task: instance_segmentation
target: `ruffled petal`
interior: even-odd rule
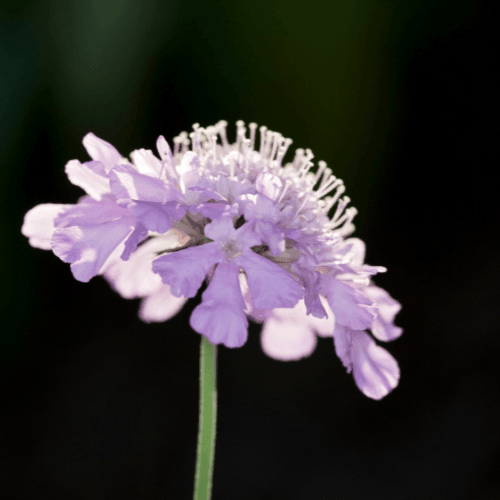
[[[188,207],[182,205],[177,202],[169,202],[162,204],[154,202],[142,201],[138,201],[128,204],[128,208],[149,231],[156,232],[161,234],[165,233],[172,228],[172,221],[180,220],[184,216],[187,211]]]
[[[93,160],[100,161],[104,166],[107,173],[116,165],[123,163],[121,154],[109,143],[99,138],[92,133],[88,133],[83,139],[83,144],[89,155]]]
[[[104,168],[100,162],[89,162],[82,164],[77,160],[71,160],[66,164],[65,171],[71,183],[80,187],[91,197],[96,200],[101,200],[103,195],[110,193],[109,179],[98,173],[99,169],[95,168],[95,164],[98,163]]]
[[[166,184],[163,180],[138,173],[134,168],[128,165],[121,165],[114,168],[109,174],[111,190],[118,200],[136,200],[162,203],[177,200],[180,193],[172,186]]]
[[[131,229],[130,225],[121,223],[114,223],[110,222],[94,226],[81,227],[75,226],[56,229],[52,237],[52,248],[55,254],[63,261],[71,264],[72,273],[77,280],[87,283],[92,277],[97,275],[107,259],[113,251],[127,236]]]
[[[74,205],[52,204],[42,204],[33,208],[26,213],[21,230],[22,234],[29,238],[30,245],[34,247],[46,250],[51,250],[51,239],[55,229],[54,220],[63,212]]]
[[[384,349],[377,345],[373,339],[364,331],[357,331],[341,325],[336,325],[334,332],[334,342],[336,352],[349,374],[352,370],[357,387],[366,395],[373,399],[381,399],[398,385],[400,373],[396,360]]]
[[[338,357],[347,371],[347,373],[351,373],[353,367],[352,354],[352,339],[351,332],[352,330],[348,327],[336,323],[333,333],[334,344],[336,353]]]
[[[164,322],[176,315],[188,300],[182,297],[176,297],[172,294],[169,285],[162,285],[157,292],[144,298],[141,302],[139,312],[139,316],[141,320],[147,323],[154,322]]]
[[[108,258],[115,249],[130,234],[136,222],[131,216],[128,211],[111,202],[101,201],[102,202],[82,203],[71,207],[60,214],[55,220],[56,229],[53,234],[51,244],[54,253],[65,262],[71,263],[71,269],[75,278],[80,281],[87,282],[94,276],[98,274]]]
[[[335,278],[323,282],[323,293],[327,298],[330,306],[335,316],[337,324],[348,326],[354,330],[362,330],[369,328],[374,319],[376,314],[371,306],[372,302],[368,299],[360,292],[351,286]]]
[[[403,329],[394,325],[394,319],[396,315],[401,309],[401,304],[394,299],[383,289],[375,286],[369,286],[364,289],[363,292],[369,299],[373,300],[378,309],[378,313],[371,326],[371,330],[373,334],[378,340],[385,341],[390,341],[399,337],[403,333]]]
[[[365,332],[361,331],[352,331],[352,347],[353,373],[355,381],[359,389],[367,396],[373,399],[379,400],[385,396],[398,385],[400,374],[399,366],[391,354],[381,347],[377,345],[373,339]]]
[[[104,199],[100,201],[96,201],[89,197],[82,197],[77,205],[69,205],[67,210],[61,212],[54,221],[54,225],[59,228],[63,227],[95,225],[116,221],[123,221],[127,220],[131,227],[135,225],[135,219],[131,213],[126,209],[119,206],[113,201],[108,199]]]
[[[227,263],[220,263],[217,268],[210,284],[202,296],[202,303],[196,307],[191,316],[190,321],[191,327],[196,331],[204,335],[214,344],[222,344],[230,348],[240,347],[246,342],[248,333],[248,322],[244,312],[245,304],[241,292],[239,280],[239,271],[237,267]]]
[[[213,265],[221,260],[221,256],[218,243],[208,243],[203,245],[191,247],[173,253],[162,255],[153,261],[153,272],[157,273],[161,276],[163,283],[170,285],[173,294],[177,297],[183,296],[187,298],[194,297],[201,286],[205,277]]]
[[[257,309],[271,309],[285,307],[294,307],[303,296],[303,288],[287,271],[276,264],[248,249],[241,255],[237,257],[238,263],[244,270],[246,274],[249,288],[252,294],[254,307]]]

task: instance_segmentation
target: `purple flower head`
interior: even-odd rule
[[[214,126],[203,128],[196,124],[190,134],[184,132],[174,139],[173,152],[162,135],[157,141],[158,157],[149,150],[135,150],[127,160],[110,144],[89,133],[83,141],[91,160],[84,163],[72,159],[65,167],[69,180],[87,193],[74,205],[40,204],[26,214],[22,230],[32,246],[52,250],[63,261],[69,263],[76,279],[87,282],[95,275],[103,275],[124,298],[142,297],[140,316],[145,322],[164,321],[177,313],[188,298],[194,297],[206,282],[201,304],[194,309],[190,321],[192,328],[215,343],[238,348],[247,341],[248,318],[263,324],[261,339],[264,352],[279,360],[295,360],[311,354],[315,347],[317,335],[333,338],[336,353],[363,393],[378,400],[398,385],[399,368],[392,356],[377,344],[366,330],[370,330],[377,340],[386,342],[397,338],[403,331],[392,323],[401,306],[384,291],[372,284],[372,277],[385,268],[364,265],[364,242],[348,237],[353,231],[354,208],[349,208],[343,182],[335,177],[322,161],[313,172],[312,151],[298,149],[292,162],[282,163],[292,141],[261,126],[257,148],[257,124],[250,123],[248,136],[244,122],[237,122],[237,141],[231,145],[226,138],[226,121]]]

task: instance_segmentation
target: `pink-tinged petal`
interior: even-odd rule
[[[268,172],[261,172],[257,177],[255,183],[257,191],[268,198],[272,200],[276,200],[282,192],[283,186],[281,179],[277,176]]]
[[[180,220],[184,216],[189,207],[181,205],[177,202],[169,202],[162,204],[154,202],[140,201],[129,203],[128,207],[129,211],[150,231],[156,232],[161,234],[165,233],[172,228],[172,221]]]
[[[163,180],[138,173],[134,168],[128,165],[119,165],[112,170],[109,174],[111,190],[118,200],[136,200],[163,203],[176,200],[179,196],[179,192],[172,186],[166,184]]]
[[[76,226],[57,228],[52,237],[52,248],[55,254],[63,261],[71,264],[72,273],[77,280],[87,282],[94,276],[98,274],[104,264],[115,248],[125,239],[132,229],[130,225],[126,223],[109,222],[91,226]]]
[[[307,315],[304,300],[301,299],[294,308],[277,308],[260,315],[264,316],[264,324],[261,334],[261,345],[265,353],[275,359],[286,361],[291,360],[297,360],[310,355],[315,348],[317,342],[310,316]]]
[[[55,229],[54,224],[54,220],[64,211],[73,205],[53,204],[42,204],[33,208],[26,213],[21,230],[22,234],[29,238],[30,245],[34,247],[46,250],[51,250],[51,239]]]
[[[348,326],[354,330],[363,330],[369,328],[375,318],[376,313],[371,306],[372,302],[368,299],[359,291],[347,284],[340,281],[334,277],[323,280],[323,288],[322,292],[327,298],[330,306],[335,316],[336,323],[342,325]]]
[[[394,325],[394,319],[396,315],[401,309],[401,304],[394,299],[384,290],[375,286],[369,286],[364,289],[363,292],[367,297],[373,301],[378,309],[378,313],[371,326],[371,330],[373,334],[378,340],[385,341],[390,341],[399,337],[403,333],[403,329]]]
[[[164,322],[176,315],[188,300],[182,297],[176,297],[172,294],[169,285],[162,285],[160,289],[155,293],[144,298],[141,302],[139,312],[139,316],[141,320],[147,323],[154,322]]]
[[[132,152],[130,155],[133,163],[136,167],[138,172],[141,174],[155,178],[159,178],[162,168],[162,162],[157,158],[156,158],[151,150],[140,149]]]
[[[352,349],[353,373],[355,381],[359,389],[367,396],[373,399],[379,400],[385,396],[398,385],[400,374],[399,366],[394,358],[384,349],[376,344],[374,340],[365,332],[361,331],[352,331]]]
[[[208,243],[203,245],[191,247],[171,253],[163,255],[153,261],[153,272],[157,273],[161,276],[163,283],[170,285],[172,293],[177,297],[183,296],[187,298],[194,297],[201,286],[205,277],[213,265],[222,259],[218,243]]]
[[[248,249],[236,258],[238,265],[242,267],[246,273],[248,285],[252,294],[254,309],[271,309],[285,307],[294,307],[303,296],[304,291],[302,287],[287,271],[276,264]]]
[[[139,297],[144,297],[156,293],[163,287],[161,277],[152,271],[152,262],[157,257],[159,252],[163,252],[168,250],[172,250],[180,246],[179,238],[177,234],[172,231],[163,236],[157,237],[145,242],[133,253],[128,261],[124,261],[120,257],[124,249],[124,242],[112,254],[101,271],[106,279],[110,282],[111,286],[122,296],[129,299]]]
[[[317,340],[316,336],[311,329],[307,327],[307,323],[304,316],[303,321],[288,320],[279,318],[274,316],[265,321],[261,335],[261,345],[264,352],[269,356],[277,360],[286,361],[298,360],[308,356],[313,352],[317,344]]]
[[[89,162],[82,164],[77,160],[71,160],[66,164],[65,171],[71,183],[80,187],[91,197],[96,200],[101,200],[102,196],[111,192],[110,191],[109,180],[105,177],[96,172],[96,168],[91,168],[96,162]]]
[[[99,138],[92,133],[88,133],[83,139],[83,144],[89,155],[93,160],[100,161],[105,167],[107,173],[115,166],[123,162],[120,153],[109,143]]]
[[[227,263],[220,263],[217,268],[210,284],[202,296],[202,303],[196,307],[191,316],[190,325],[196,331],[204,335],[214,344],[222,344],[230,348],[240,347],[246,342],[248,333],[248,322],[244,312],[245,304],[241,292],[239,280],[239,271],[237,267]]]

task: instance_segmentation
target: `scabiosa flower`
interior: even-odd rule
[[[283,159],[292,141],[261,126],[259,149],[255,148],[257,124],[249,124],[249,138],[243,121],[237,122],[237,139],[233,145],[226,138],[226,122],[222,121],[205,129],[195,124],[192,134],[182,133],[174,139],[174,152],[162,136],[157,140],[158,158],[150,150],[133,151],[130,162],[108,143],[90,133],[82,140],[92,160],[85,163],[73,160],[65,166],[69,180],[87,192],[75,205],[40,205],[27,212],[22,230],[32,246],[51,250],[63,261],[69,263],[75,279],[86,282],[98,274],[103,275],[118,293],[127,298],[142,297],[140,316],[144,321],[164,321],[177,313],[188,298],[195,296],[205,281],[208,285],[190,319],[191,327],[214,343],[239,348],[247,339],[248,317],[263,324],[261,339],[263,350],[275,359],[290,360],[308,356],[316,346],[316,335],[333,337],[336,353],[363,393],[378,400],[398,385],[399,369],[395,359],[367,333],[368,328],[379,341],[391,341],[403,332],[392,323],[401,306],[383,290],[373,285],[371,277],[386,268],[364,265],[364,242],[348,236],[355,230],[352,222],[357,210],[349,208],[344,186],[321,161],[313,174],[312,151],[298,149],[292,162],[283,165]]]

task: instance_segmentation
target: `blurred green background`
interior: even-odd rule
[[[362,397],[336,357],[330,339],[321,339],[310,359],[286,364],[267,358],[260,349],[257,325],[251,327],[249,342],[240,350],[219,349],[220,407],[213,500],[234,499],[406,499],[497,499],[500,491],[495,459],[499,451],[498,357],[500,353],[498,309],[498,196],[489,177],[499,130],[495,51],[497,7],[483,2],[359,0],[319,1],[177,1],[88,0],[3,1],[0,7],[0,111],[1,323],[0,498],[7,500],[74,499],[185,499],[192,494],[197,425],[198,335],[188,328],[188,317],[198,298],[170,323],[146,326],[136,318],[138,302],[119,298],[100,277],[85,285],[72,279],[69,267],[50,253],[31,248],[20,232],[24,213],[38,203],[74,203],[82,192],[65,178],[64,166],[69,159],[88,159],[80,140],[90,131],[113,144],[124,156],[139,148],[154,149],[159,134],[171,139],[197,122],[204,126],[226,119],[233,139],[235,120],[254,121],[295,140],[292,148],[309,148],[343,180],[358,211],[355,235],[367,241],[367,262],[390,270],[376,281],[404,304],[397,323],[406,330],[402,338],[387,347],[401,363],[401,386],[380,403]]]

